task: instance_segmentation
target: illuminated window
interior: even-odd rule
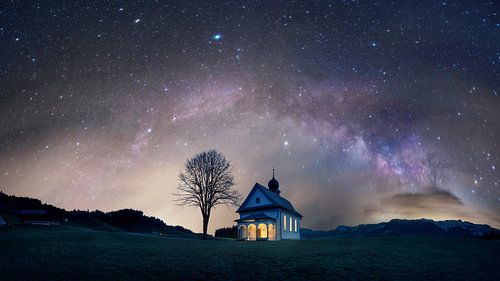
[[[295,219],[295,223],[294,228],[295,228],[295,232],[297,232],[297,219]]]
[[[250,240],[256,240],[256,226],[254,224],[250,224],[247,229],[248,229],[247,239]]]
[[[284,215],[283,219],[284,217],[283,223],[284,221],[284,226],[283,228],[286,232],[287,226],[287,219],[285,213]]]
[[[289,225],[289,231],[292,232],[292,217],[290,217],[289,220],[290,220]]]
[[[257,197],[256,199],[256,203],[260,203],[260,197]]]
[[[275,228],[274,224],[271,224],[271,222],[268,226],[268,236],[269,240],[274,240],[276,239]]]
[[[268,238],[267,227],[267,225],[262,223],[258,225],[257,232],[257,238],[262,239]]]

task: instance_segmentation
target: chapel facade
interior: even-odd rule
[[[293,206],[289,201],[280,195],[279,183],[275,177],[273,169],[273,177],[268,183],[267,188],[260,184],[256,183],[245,200],[236,212],[240,214],[240,218],[236,220],[238,231],[238,240],[253,241],[259,240],[272,241],[287,239],[299,240],[301,236],[300,232],[302,216]]]

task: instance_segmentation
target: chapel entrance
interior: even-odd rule
[[[240,226],[239,231],[239,239],[246,239],[247,237],[247,229],[245,225],[241,225],[243,226]]]
[[[276,240],[276,233],[274,224],[270,223],[268,225],[268,239],[271,240]]]
[[[268,238],[267,231],[267,225],[263,223],[262,223],[258,225],[258,234],[257,238],[260,239],[266,239]]]
[[[249,226],[248,224],[248,240],[256,240],[256,226],[254,224],[250,224]]]

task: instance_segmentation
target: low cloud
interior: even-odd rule
[[[429,187],[422,192],[416,193],[399,193],[381,199],[379,205],[375,206],[367,206],[363,211],[366,219],[372,222],[386,221],[394,218],[411,219],[427,218],[437,220],[457,219],[470,221],[472,222],[487,223],[495,227],[499,227],[499,221],[492,215],[472,210],[458,197],[451,192],[434,187]]]
[[[419,193],[399,193],[381,199],[379,205],[375,206],[369,206],[364,209],[364,213],[370,221],[383,221],[395,218],[417,219],[419,218],[442,219],[463,219],[470,216],[462,200],[455,195],[448,191],[434,187],[430,187]]]
[[[458,197],[448,191],[432,188],[425,192],[419,193],[403,193],[394,195],[383,199],[381,204],[387,207],[398,208],[409,212],[414,211],[446,211],[452,208],[461,208],[465,205]]]

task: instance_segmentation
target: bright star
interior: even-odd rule
[[[222,35],[219,33],[218,33],[212,36],[212,38],[213,40],[218,41],[222,39]]]

